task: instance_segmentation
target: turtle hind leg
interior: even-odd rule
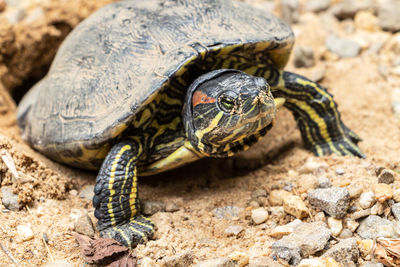
[[[342,122],[339,112],[331,94],[324,88],[318,84],[302,76],[292,73],[283,71],[279,71],[279,75],[273,81],[269,81],[274,96],[278,97],[282,97],[286,98],[285,105],[293,114],[297,123],[306,146],[315,154],[319,156],[334,153],[340,155],[353,155],[364,158],[365,157],[357,145],[361,139]]]
[[[138,209],[139,205],[138,201],[137,178],[136,164],[138,156],[141,154],[142,149],[140,143],[130,139],[119,142],[113,146],[104,161],[96,178],[95,195],[93,199],[93,204],[95,208],[95,216],[98,220],[98,228],[102,237],[112,238],[129,247],[135,247],[137,244],[145,242],[152,237],[154,230],[154,226],[150,219],[144,217],[138,214]]]

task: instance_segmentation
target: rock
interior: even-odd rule
[[[236,267],[237,262],[229,258],[222,257],[220,258],[216,258],[200,262],[193,266],[196,267]]]
[[[386,206],[383,204],[378,202],[373,206],[371,208],[371,214],[374,215],[382,215],[385,210]]]
[[[314,53],[311,47],[301,46],[297,46],[294,50],[294,63],[295,67],[299,68],[304,67],[308,68],[313,66],[315,64]]]
[[[381,263],[373,262],[368,262],[363,265],[360,266],[362,267],[383,267],[385,266]]]
[[[350,204],[350,197],[347,188],[331,187],[332,188],[316,189],[308,193],[308,200],[310,204],[317,208],[324,211],[333,217],[338,218],[342,218],[345,216]]]
[[[17,227],[17,231],[18,239],[22,241],[27,241],[33,239],[34,235],[34,234],[30,226],[28,225],[18,225]]]
[[[366,191],[368,192],[363,192],[360,196],[359,200],[359,204],[361,208],[366,209],[372,207],[376,200],[375,199],[375,195],[373,191]]]
[[[353,220],[347,220],[346,223],[347,230],[348,228],[351,232],[355,232],[359,226],[359,223],[357,221]]]
[[[377,237],[381,237],[396,238],[397,234],[395,233],[394,226],[392,222],[388,220],[375,215],[371,215],[361,221],[360,225],[357,230],[357,234],[361,236],[362,238],[367,239],[376,239]]]
[[[391,206],[391,210],[393,215],[396,219],[398,221],[400,221],[400,203],[397,203]]]
[[[278,226],[274,228],[269,232],[269,236],[273,237],[274,238],[278,238],[278,239],[286,235],[287,235],[291,234],[294,230],[293,227],[291,227],[287,225],[281,225],[283,226]]]
[[[249,264],[248,267],[285,267],[285,265],[281,264],[277,261],[274,261],[272,258],[263,256],[265,257],[258,257],[250,258]]]
[[[341,38],[335,35],[331,34],[329,35],[328,35],[325,41],[325,44],[329,51],[330,51],[343,58],[346,57],[353,57],[357,56],[360,52],[361,50],[361,46],[356,42],[349,39]]]
[[[332,187],[332,184],[328,178],[324,176],[322,176],[318,178],[318,188],[327,188]]]
[[[247,266],[249,262],[249,256],[245,253],[236,251],[228,255],[228,259],[229,258],[235,262],[236,262],[236,266],[240,267],[245,266]]]
[[[165,211],[168,212],[175,212],[179,210],[179,206],[174,202],[170,201],[168,201],[165,206]]]
[[[43,267],[73,267],[75,266],[66,260],[56,260],[53,262],[49,262],[44,265],[41,266]]]
[[[264,222],[268,219],[268,211],[263,208],[258,208],[254,210],[252,210],[251,217],[254,223],[256,224],[260,224]]]
[[[271,206],[279,206],[283,205],[283,201],[286,197],[287,198],[292,195],[292,194],[284,190],[272,190],[270,193],[269,198],[270,199],[268,199]]]
[[[339,236],[339,238],[343,239],[352,237],[353,236],[353,232],[351,230],[347,229],[343,229]]]
[[[292,195],[283,200],[283,205],[285,212],[294,216],[299,219],[305,218],[309,215],[308,213],[308,209],[303,201],[299,196]]]
[[[302,257],[306,258],[323,249],[327,243],[331,235],[331,231],[326,227],[325,223],[321,222],[314,222],[312,223],[303,223],[294,229],[293,233],[287,236],[285,236],[280,240],[273,243],[271,248],[277,256],[288,262],[292,265],[297,265],[300,261]]]
[[[305,6],[305,10],[307,11],[316,12],[320,12],[325,10],[328,9],[331,3],[331,0],[308,0]]]
[[[269,211],[271,216],[281,216],[279,217],[285,216],[285,212],[283,207],[281,206],[273,206],[269,208]]]
[[[353,220],[357,220],[364,217],[369,216],[371,213],[371,209],[369,208],[370,209],[366,209],[358,211],[357,211],[351,214],[351,219]]]
[[[341,1],[333,6],[330,10],[333,15],[340,19],[344,19],[353,18],[357,12],[361,11],[362,10],[374,10],[376,9],[376,5],[375,0],[343,0],[345,1]]]
[[[11,187],[3,187],[1,188],[2,194],[2,203],[5,207],[6,208],[13,211],[18,211],[21,207],[21,206],[18,202],[18,195],[14,194]]]
[[[83,214],[75,221],[74,226],[74,231],[76,231],[76,232],[93,238],[95,236],[95,232],[93,224],[91,218],[87,215],[89,214]]]
[[[43,8],[39,6],[30,11],[24,22],[27,24],[33,23],[38,20],[42,18],[43,18],[44,14]]]
[[[383,30],[392,31],[399,31],[400,29],[400,2],[396,0],[381,0],[380,3],[378,10],[378,15],[379,25]]]
[[[350,238],[342,240],[340,242],[332,247],[327,251],[323,254],[323,257],[331,257],[344,266],[348,266],[353,263],[357,263],[358,262],[359,254],[357,242],[355,238]]]
[[[267,193],[266,190],[262,189],[258,189],[254,190],[251,194],[251,197],[254,199],[260,197],[267,197]]]
[[[215,217],[219,219],[226,219],[231,220],[231,219],[239,216],[239,213],[244,209],[234,206],[227,206],[223,207],[217,208],[212,211]]]
[[[309,190],[314,189],[318,187],[318,177],[312,174],[303,174],[298,178],[301,182],[297,188],[297,193],[301,194],[304,193],[308,192]]]
[[[378,179],[378,183],[390,184],[394,182],[395,178],[395,173],[393,171],[386,169],[379,174]]]
[[[92,200],[94,196],[94,185],[85,185],[85,187],[84,185],[80,191],[79,196],[80,198],[84,198],[90,200]]]
[[[393,196],[392,197],[394,201],[399,202],[400,202],[400,188],[396,189],[395,189],[393,193]]]
[[[319,212],[314,216],[314,220],[317,221],[325,222],[326,220],[325,213],[323,212]]]
[[[304,165],[300,167],[299,172],[301,174],[308,174],[313,173],[319,170],[324,170],[328,168],[328,164],[312,157],[311,157],[307,159],[307,160],[304,164]]]
[[[362,240],[358,240],[357,242],[359,250],[359,251],[364,258],[371,254],[371,252],[374,246],[374,240],[368,239],[364,239]]]
[[[326,68],[324,67],[319,66],[312,70],[308,77],[309,77],[309,79],[315,82],[320,82],[324,77],[326,72]]]
[[[363,10],[358,12],[357,12],[355,16],[354,21],[356,28],[369,31],[375,31],[379,30],[379,24],[378,19],[371,10]]]
[[[7,20],[9,24],[14,25],[18,24],[21,21],[25,18],[26,14],[25,10],[21,8],[14,8],[7,12],[5,12],[5,17]]]
[[[299,20],[300,15],[299,14],[299,1],[297,0],[282,0],[281,3],[282,19],[288,23],[291,24],[293,23],[297,23]]]
[[[225,232],[226,236],[237,236],[245,229],[241,226],[237,225],[231,225],[226,228],[224,232]]]
[[[393,190],[390,186],[390,185],[382,183],[379,183],[374,186],[375,199],[379,202],[382,203],[392,198],[393,194]]]
[[[140,202],[142,213],[147,216],[149,216],[153,215],[158,212],[165,211],[165,205],[164,203],[160,201],[155,201],[145,200],[141,202]]]
[[[327,221],[329,227],[331,231],[333,236],[338,236],[342,230],[343,228],[342,221],[340,219],[336,219],[332,217],[329,217]]]
[[[77,190],[73,189],[69,191],[69,194],[72,196],[77,196],[78,194]]]
[[[194,253],[190,250],[186,250],[184,251],[169,257],[164,258],[163,262],[165,267],[184,267],[189,266],[193,263],[194,257]]]
[[[348,186],[348,189],[350,197],[351,198],[356,198],[360,196],[363,192],[363,186],[359,184],[355,184]]]
[[[301,260],[301,262],[296,266],[299,267],[325,267],[326,265],[326,261],[320,258],[313,258],[311,259],[305,259]]]
[[[335,171],[336,174],[339,175],[344,175],[345,174],[345,170],[342,168],[337,168]]]

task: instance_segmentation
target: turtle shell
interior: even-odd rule
[[[100,150],[110,140],[121,134],[135,115],[165,86],[173,75],[177,75],[195,60],[218,56],[218,52],[231,47],[238,47],[253,44],[245,53],[254,53],[257,49],[266,54],[280,69],[286,64],[293,44],[294,37],[290,27],[271,14],[239,2],[224,0],[134,0],[110,4],[96,12],[76,27],[62,44],[46,77],[33,87],[20,103],[18,111],[18,121],[22,131],[22,135],[34,148],[55,159],[63,161],[58,154],[83,153],[82,147]]]

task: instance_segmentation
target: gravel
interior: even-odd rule
[[[348,238],[343,240],[342,240],[327,251],[323,254],[323,257],[331,257],[333,258],[344,266],[348,266],[354,263],[358,263],[359,253],[357,242],[355,238]]]
[[[396,219],[398,221],[400,221],[400,203],[397,203],[391,206],[391,210],[393,215]]]
[[[395,179],[395,175],[393,171],[385,169],[379,174],[378,179],[378,183],[382,183],[389,184],[393,183]]]
[[[163,266],[168,267],[184,267],[189,266],[193,263],[194,257],[194,253],[190,250],[186,250],[169,257],[166,257],[163,261]]]
[[[378,237],[396,238],[398,237],[396,233],[395,234],[394,226],[393,222],[375,215],[371,215],[361,221],[360,225],[357,230],[357,234],[366,239],[374,239]]]
[[[315,63],[314,53],[312,48],[311,47],[303,46],[297,46],[294,50],[294,65],[299,68],[301,67],[305,67],[307,68],[312,67]]]
[[[264,222],[268,219],[268,211],[263,208],[259,208],[252,210],[251,216],[252,220],[255,224],[260,224]]]
[[[359,202],[360,207],[362,207],[364,209],[370,208],[376,202],[375,197],[375,195],[373,191],[366,191],[368,192],[364,192],[360,195]]]
[[[342,218],[345,216],[350,204],[350,197],[347,188],[331,187],[332,188],[316,189],[308,193],[308,200],[310,204],[336,218]]]
[[[238,217],[239,213],[244,209],[234,206],[224,206],[226,207],[222,207],[214,209],[212,212],[216,218],[221,219],[226,219],[230,220],[233,218]]]
[[[331,0],[308,0],[305,6],[305,10],[307,11],[316,12],[320,12],[325,10],[329,8],[331,4]]]
[[[399,31],[400,29],[400,2],[397,0],[382,0],[379,5],[378,14],[379,24],[382,29],[390,31]]]
[[[141,210],[144,215],[149,216],[153,215],[158,212],[165,211],[165,205],[163,202],[159,201],[158,201],[145,200],[140,203],[141,206]]]
[[[90,200],[92,200],[94,195],[94,185],[85,185],[85,187],[84,185],[80,191],[79,196],[80,198],[84,198]]]
[[[89,214],[83,214],[75,221],[74,226],[74,230],[78,233],[88,236],[93,238],[95,235],[95,231],[92,220],[91,219],[88,215]]]
[[[361,46],[356,42],[346,38],[342,38],[337,36],[333,34],[329,34],[325,40],[325,44],[328,50],[334,53],[340,57],[342,58],[349,57],[354,57],[358,56],[361,50]]]
[[[17,228],[17,232],[18,238],[22,241],[27,241],[34,238],[34,234],[30,226],[28,225],[18,225]]]
[[[14,194],[12,188],[8,187],[3,187],[1,188],[2,194],[2,204],[8,209],[14,211],[18,211],[21,207],[21,206],[18,202],[18,195]]]
[[[238,225],[232,225],[230,226],[229,226],[225,229],[224,234],[225,232],[226,236],[237,236],[245,229],[242,226]]]

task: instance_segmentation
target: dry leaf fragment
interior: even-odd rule
[[[75,237],[80,246],[85,259],[88,263],[92,263],[105,266],[114,267],[132,267],[136,266],[136,255],[126,247],[122,245],[114,239],[103,238],[93,239],[87,236],[78,234],[74,234]]]
[[[373,253],[374,253],[374,257],[380,262],[387,266],[394,266],[392,267],[400,266],[400,239],[384,238],[377,238]]]

